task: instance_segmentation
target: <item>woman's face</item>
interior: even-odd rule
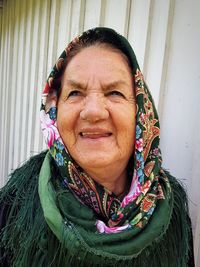
[[[76,162],[85,170],[92,168],[105,168],[103,167],[123,165],[125,169],[134,148],[135,130],[135,107],[133,81],[130,69],[127,62],[123,56],[112,49],[98,46],[92,46],[83,49],[75,56],[71,60],[66,69],[63,77],[61,94],[58,103],[57,125],[61,136],[69,152]]]

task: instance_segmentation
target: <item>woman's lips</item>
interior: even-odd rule
[[[103,133],[95,132],[81,132],[80,134],[82,138],[95,139],[103,138],[108,137],[109,137],[113,134],[108,132]]]

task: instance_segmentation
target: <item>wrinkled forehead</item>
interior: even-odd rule
[[[127,55],[121,50],[115,46],[108,43],[97,43],[99,42],[88,45],[77,45],[77,48],[76,46],[71,50],[67,53],[67,55],[65,65],[65,69],[67,66],[74,57],[75,57],[81,52],[85,50],[89,50],[104,51],[108,52],[107,55],[108,58],[110,53],[110,55],[114,53],[121,55],[122,58],[126,61],[130,68],[131,70],[131,63]],[[88,62],[88,64],[90,64],[90,60],[93,59],[99,59],[101,58],[97,58],[97,55],[93,55],[93,57],[87,58]],[[85,56],[87,56],[86,54]],[[103,57],[103,54],[102,55]]]
[[[77,37],[70,42],[58,59],[56,63],[52,69],[46,83],[43,93],[47,95],[55,94],[59,95],[61,88],[61,82],[66,68],[71,59],[77,55],[83,48],[94,45],[98,45],[105,46],[111,50],[115,50],[122,55],[129,65],[132,72],[133,76],[135,76],[136,72],[139,68],[134,52],[132,48],[126,38],[117,33],[113,30],[108,28],[96,28],[88,31]],[[90,62],[90,58],[88,58],[88,65]]]
[[[112,80],[113,74],[117,80],[121,78],[125,79],[130,79],[130,76],[133,77],[132,72],[129,61],[126,55],[118,49],[103,44],[97,45],[96,44],[82,49],[67,62],[65,69],[61,78],[61,88],[66,81],[67,80],[83,80],[89,76],[98,78],[102,80],[111,78]]]

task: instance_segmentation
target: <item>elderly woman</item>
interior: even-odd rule
[[[161,167],[162,160],[159,145],[159,119],[152,98],[145,83],[134,53],[127,40],[109,28],[95,28],[84,33],[72,41],[63,52],[49,75],[42,97],[41,116],[41,125],[49,150],[32,158],[20,168],[14,171],[8,183],[1,191],[1,259],[3,266],[43,266],[120,266],[143,267],[147,266],[176,267],[193,266],[192,240],[190,220],[188,214],[186,193],[178,181]]]

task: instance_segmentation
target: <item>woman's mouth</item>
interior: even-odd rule
[[[82,138],[97,139],[102,138],[109,137],[113,134],[109,132],[102,133],[104,132],[81,132],[80,135]]]

